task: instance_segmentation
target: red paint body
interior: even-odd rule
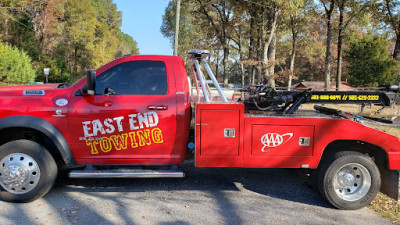
[[[196,167],[247,167],[270,168],[301,168],[301,164],[309,164],[308,168],[316,168],[324,150],[330,143],[340,140],[355,140],[372,144],[380,147],[386,151],[388,155],[390,169],[400,169],[400,153],[394,149],[400,145],[398,138],[383,132],[365,126],[347,119],[298,117],[281,115],[277,116],[265,116],[245,114],[242,103],[196,103]],[[273,147],[264,146],[261,139],[266,134],[288,135],[284,136],[280,145]],[[230,140],[231,146],[224,144],[224,134],[219,121],[225,122],[224,127],[236,127],[238,138]],[[309,138],[309,144],[305,146],[299,146],[300,137]],[[222,113],[226,118],[221,120]]]
[[[190,122],[190,101],[187,77],[183,61],[180,57],[166,56],[130,56],[117,59],[96,70],[97,76],[123,63],[133,61],[159,61],[164,63],[167,76],[167,91],[165,95],[85,95],[79,94],[86,83],[85,77],[68,88],[57,88],[57,85],[33,85],[6,87],[0,88],[0,119],[17,115],[35,116],[45,120],[55,126],[67,141],[77,164],[101,164],[150,165],[181,164],[185,158],[189,136]],[[253,115],[245,113],[243,104],[235,102],[223,103],[216,102],[206,103],[196,100],[195,105],[195,124],[196,167],[249,167],[272,168],[299,168],[306,164],[311,168],[316,168],[326,147],[331,143],[338,140],[355,140],[372,144],[380,147],[387,152],[389,169],[400,169],[400,143],[397,137],[385,133],[345,119],[280,116]],[[23,90],[44,90],[44,95],[23,95]],[[69,100],[65,106],[55,105],[58,99]],[[61,116],[56,114],[56,110],[61,110]],[[162,107],[157,111],[151,107]]]

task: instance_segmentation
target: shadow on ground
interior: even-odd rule
[[[187,162],[182,167],[185,173],[185,178],[165,179],[166,178],[152,179],[70,179],[65,175],[61,177],[54,188],[63,188],[65,192],[72,191],[79,187],[79,192],[145,192],[151,190],[180,191],[188,190],[219,191],[240,191],[237,186],[238,184],[248,191],[280,199],[328,208],[333,208],[322,197],[317,191],[312,188],[304,171],[296,169],[254,169],[232,168],[195,168],[193,163]]]

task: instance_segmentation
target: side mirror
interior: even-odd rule
[[[94,95],[96,92],[96,71],[94,70],[88,70],[87,73],[87,94],[90,95]]]

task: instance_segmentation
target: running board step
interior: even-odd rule
[[[69,178],[183,178],[185,175],[183,171],[175,171],[163,170],[165,171],[157,170],[72,170],[69,174]]]

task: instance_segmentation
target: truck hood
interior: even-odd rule
[[[43,84],[41,85],[26,85],[10,86],[6,86],[0,87],[0,96],[5,96],[3,95],[12,96],[33,95],[43,95],[48,91],[52,92],[58,88],[59,84]]]

